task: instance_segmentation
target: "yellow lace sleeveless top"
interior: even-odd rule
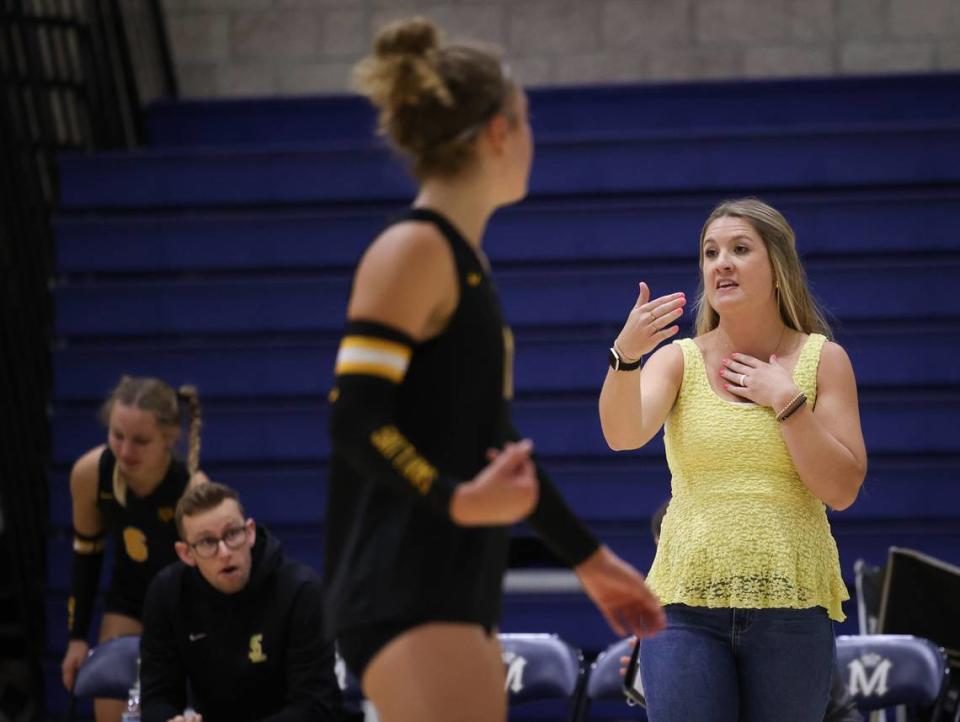
[[[836,622],[845,619],[840,604],[849,597],[841,576],[837,548],[831,533],[824,504],[808,491],[797,474],[772,409],[723,399],[710,387],[703,357],[692,338],[675,341],[683,350],[684,372],[678,397],[665,424],[664,442],[671,475],[672,497],[662,525],[660,543],[647,581],[664,604],[681,603],[693,606],[751,608],[793,608],[824,607]],[[792,378],[806,396],[811,407],[816,403],[816,373],[825,336],[812,333],[804,343]]]

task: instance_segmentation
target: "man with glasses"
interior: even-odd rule
[[[180,561],[160,571],[149,587],[144,608],[144,630],[141,640],[141,705],[143,722],[186,722],[183,711],[190,705],[204,722],[269,720],[277,722],[340,720],[340,693],[334,673],[334,645],[323,640],[321,616],[321,581],[310,568],[286,558],[278,541],[245,515],[235,490],[211,481],[187,491],[176,506],[175,519],[181,540],[175,543]]]

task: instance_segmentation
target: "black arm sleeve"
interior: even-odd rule
[[[140,669],[142,722],[164,722],[182,713],[187,704],[187,675],[183,660],[178,651],[172,611],[167,605],[163,595],[160,577],[155,577],[148,589],[144,605],[143,624],[140,646],[141,664]]]
[[[266,718],[263,722],[335,722],[341,719],[341,694],[335,675],[334,643],[324,639],[321,611],[323,605],[321,581],[315,580],[305,584],[294,600],[293,607],[289,610],[290,624],[286,652],[286,677],[285,704],[282,709]]]
[[[87,640],[103,562],[103,535],[87,536],[75,532],[73,547],[71,593],[67,603],[69,636],[71,640],[76,639]]]
[[[551,550],[570,567],[576,567],[600,547],[598,540],[588,528],[573,512],[538,461],[534,458],[539,485],[539,496],[537,505],[527,520]],[[502,426],[505,441],[516,441],[522,438],[513,426],[510,414],[510,403],[504,400]]]
[[[388,366],[368,360],[360,362],[354,354],[362,347],[379,346],[387,348],[388,360],[391,349],[406,349],[408,354],[415,343],[408,335],[380,324],[354,321],[350,323],[338,354],[335,389],[331,394],[330,428],[334,448],[360,475],[387,485],[403,493],[418,495],[439,514],[449,519],[449,505],[457,480],[442,474],[411,444],[396,423],[396,410],[399,378],[390,376],[392,370]]]

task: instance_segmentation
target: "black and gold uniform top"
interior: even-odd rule
[[[501,578],[507,561],[508,527],[462,528],[412,494],[405,494],[361,474],[333,434],[326,546],[326,574],[328,586],[328,622],[338,632],[385,619],[430,619],[494,624],[499,615]],[[420,220],[435,223],[448,242],[456,264],[460,300],[446,328],[439,335],[413,347],[407,371],[396,390],[393,406],[395,425],[417,451],[446,477],[471,480],[487,463],[486,449],[501,446],[505,436],[505,391],[512,365],[507,356],[512,350],[494,284],[476,252],[451,224],[433,211],[417,209],[397,220]],[[349,401],[344,395],[335,404]]]
[[[470,480],[488,463],[486,452],[518,438],[509,421],[512,390],[513,344],[510,329],[505,325],[496,288],[479,254],[445,218],[429,209],[414,209],[397,220],[435,223],[450,246],[458,277],[459,301],[445,329],[436,337],[418,344],[400,331],[358,319],[350,322],[338,354],[330,421],[332,444],[326,535],[326,624],[333,635],[379,622],[455,621],[494,626],[500,617],[502,577],[508,558],[509,526],[459,527],[449,517],[449,501],[457,484]],[[576,565],[597,548],[597,541],[570,511],[538,467],[541,496],[529,521],[563,560]]]
[[[159,485],[146,497],[139,497],[128,488],[125,494],[125,505],[121,505],[115,497],[114,480],[116,458],[107,446],[99,459],[97,501],[105,533],[113,537],[114,557],[108,602],[111,591],[138,603],[137,616],[149,583],[158,571],[178,559],[173,545],[178,539],[174,518],[175,508],[189,481],[189,474],[185,464],[179,459],[172,459],[165,476]]]

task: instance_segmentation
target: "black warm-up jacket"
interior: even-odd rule
[[[198,570],[178,562],[165,568],[152,582],[147,593],[143,616],[144,630],[141,640],[141,701],[143,722],[164,722],[183,712],[188,703],[208,722],[326,722],[340,719],[340,694],[334,671],[334,647],[323,637],[321,581],[310,568],[286,558],[278,541],[259,525],[249,582],[241,592],[227,596],[206,583]]]

